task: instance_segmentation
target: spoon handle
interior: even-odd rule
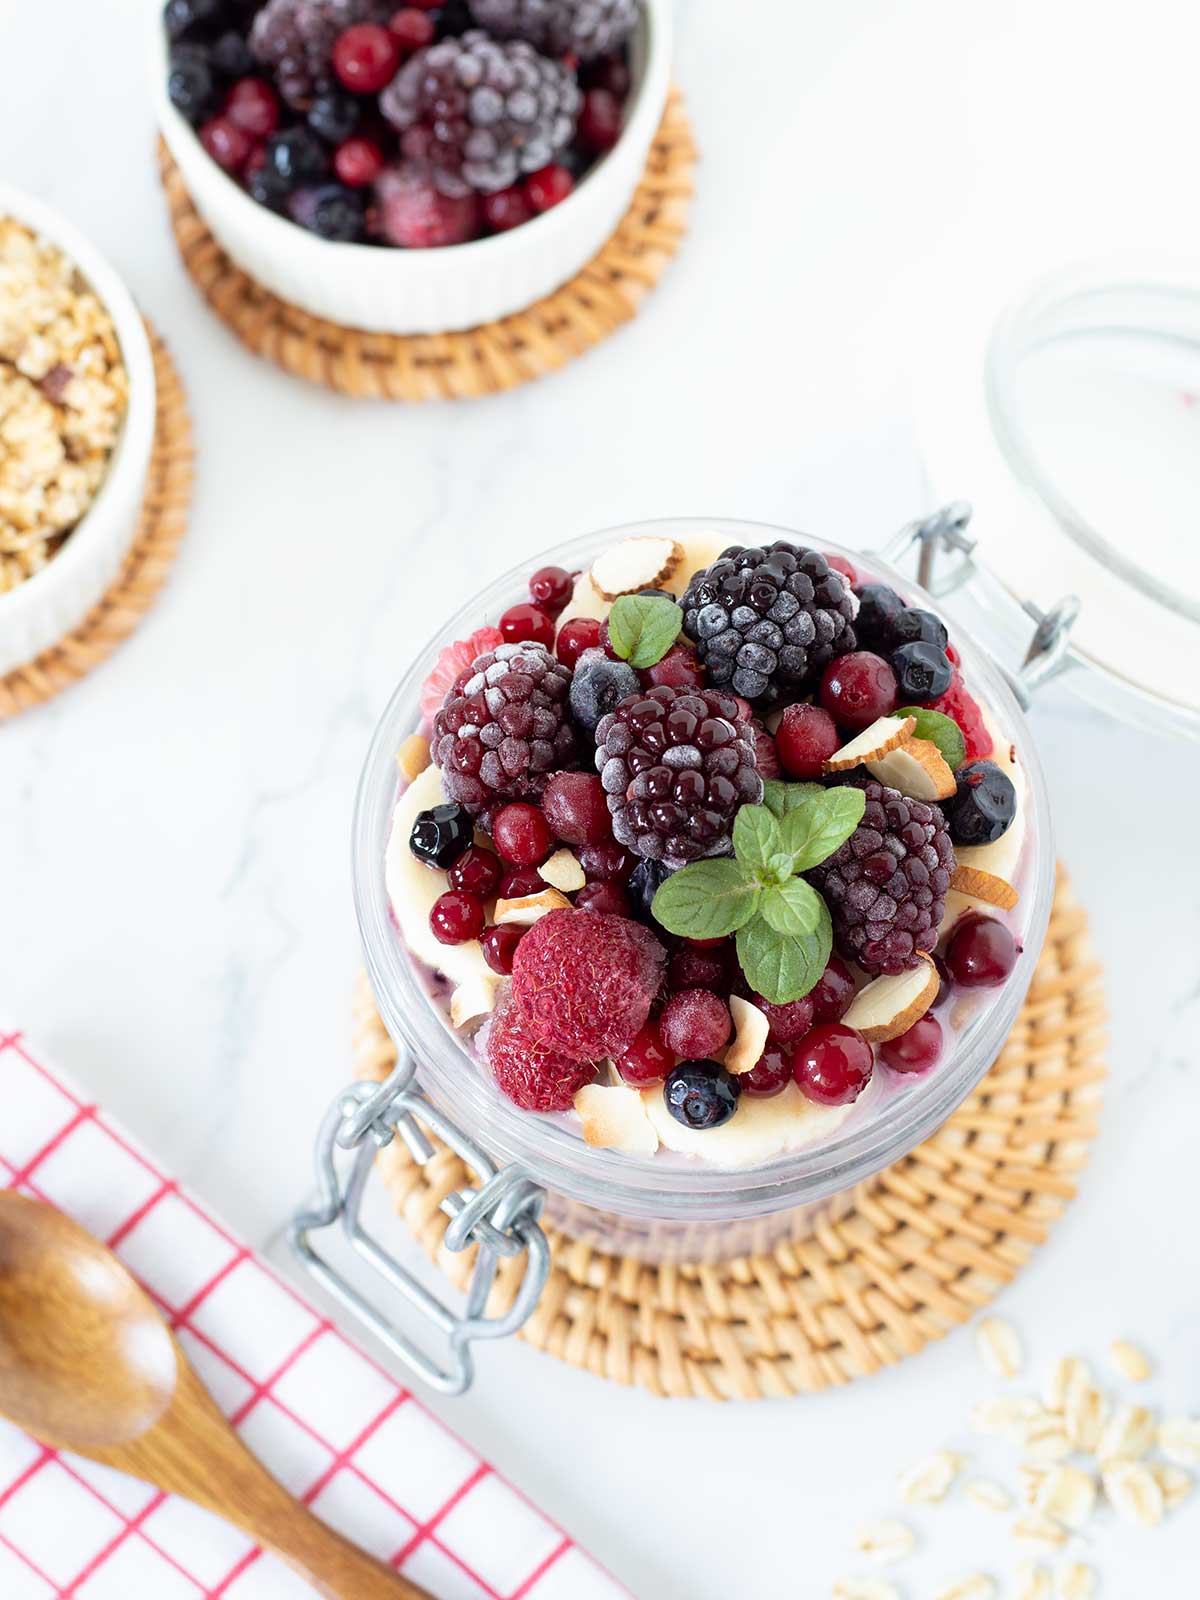
[[[396,1571],[380,1563],[342,1537],[294,1500],[283,1517],[267,1517],[260,1527],[246,1530],[314,1586],[326,1600],[431,1600],[426,1590],[418,1589]]]

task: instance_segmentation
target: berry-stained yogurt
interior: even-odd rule
[[[549,566],[530,573],[527,595],[490,625],[442,650],[422,693],[423,722],[396,754],[400,777],[384,867],[394,922],[445,1021],[501,1093],[530,1114],[562,1119],[590,1145],[628,1154],[744,1169],[831,1139],[852,1119],[881,1116],[950,1058],[962,1031],[1010,979],[1019,951],[1030,801],[1018,750],[992,710],[977,699],[943,621],[843,559],[794,542],[731,548],[701,531],[684,541],[652,533],[620,540],[579,573]]]

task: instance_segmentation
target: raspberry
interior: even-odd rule
[[[430,753],[442,772],[446,794],[475,814],[496,798],[538,798],[553,771],[573,765],[576,736],[565,714],[571,674],[540,644],[504,644],[478,658],[456,680],[434,722]]]
[[[928,708],[948,716],[957,723],[964,736],[966,745],[966,760],[971,761],[986,759],[993,754],[994,742],[987,728],[979,705],[966,690],[961,672],[955,664],[950,687],[941,697],[933,702]]]
[[[664,686],[627,696],[596,726],[596,762],[613,817],[614,835],[626,848],[648,860],[661,860],[675,866],[704,857],[730,854],[734,815],[742,804],[758,804],[763,796],[763,782],[757,770],[752,729],[740,719],[734,698],[712,691],[675,690]]]
[[[678,1056],[693,1059],[710,1057],[723,1048],[729,1039],[733,1027],[729,1009],[720,997],[706,989],[690,989],[671,996],[659,1018],[659,1029],[664,1044]]]
[[[588,910],[564,909],[548,913],[533,924],[519,944],[513,970],[513,992],[537,1037],[547,1046],[581,1060],[623,1055],[646,1020],[660,988],[667,955],[658,940],[643,927],[626,919]]]
[[[595,1076],[595,1063],[580,1061],[545,1044],[517,1002],[510,996],[495,1012],[487,1038],[487,1056],[497,1085],[506,1096],[522,1109],[546,1113],[571,1110],[576,1092]],[[522,939],[517,951],[518,957],[527,939]]]
[[[835,944],[840,953],[872,975],[895,974],[918,965],[920,953],[934,950],[955,859],[949,833],[939,807],[903,797],[898,791],[871,780],[864,787],[866,801],[863,819],[853,835],[826,861],[806,875],[825,898],[833,917]]]
[[[421,693],[420,709],[423,717],[430,722],[434,719],[457,679],[481,656],[495,649],[504,642],[499,630],[486,626],[472,634],[468,639],[456,641],[441,651],[433,669],[425,681]]]
[[[432,169],[424,162],[407,160],[385,168],[376,181],[375,191],[378,202],[378,226],[382,236],[393,245],[403,248],[437,248],[468,242],[478,235],[482,223],[478,197],[469,192],[458,196],[448,196],[435,184]]]

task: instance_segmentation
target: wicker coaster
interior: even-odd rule
[[[1102,1093],[1105,1001],[1084,915],[1061,872],[1046,944],[1018,1024],[981,1088],[931,1140],[855,1193],[847,1215],[821,1224],[810,1238],[766,1255],[705,1267],[659,1267],[611,1256],[552,1234],[553,1269],[540,1306],[521,1336],[540,1349],[616,1382],[641,1385],[659,1396],[752,1399],[811,1391],[845,1383],[898,1362],[967,1320],[1017,1274],[1072,1198],[1093,1137]],[[416,1167],[398,1140],[380,1158],[397,1209],[429,1255],[462,1288],[471,1262],[442,1248],[447,1219],[438,1207],[442,1198],[465,1181],[463,1164],[445,1148],[425,1167]],[[396,1057],[363,977],[356,998],[355,1055],[361,1077],[381,1080]],[[502,1275],[496,1298],[510,1298],[515,1280]]]
[[[148,324],[157,386],[156,429],[138,530],[120,573],[105,596],[74,631],[50,649],[0,679],[0,722],[51,698],[101,664],[136,627],[164,583],[186,527],[193,473],[192,432],[181,380],[161,339]]]
[[[681,93],[673,89],[631,207],[610,241],[572,281],[527,310],[470,330],[437,335],[397,336],[350,329],[315,317],[274,296],[229,260],[197,213],[177,167],[160,140],[159,163],[173,230],[186,268],[214,310],[246,347],[298,376],[351,395],[414,402],[437,398],[460,399],[502,392],[552,372],[603,340],[636,314],[645,295],[654,288],[685,232],[696,152]]]

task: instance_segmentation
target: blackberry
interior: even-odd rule
[[[805,875],[824,897],[833,917],[835,947],[842,956],[856,962],[870,975],[895,974],[917,965],[920,953],[934,951],[954,864],[954,852],[943,814],[937,806],[906,798],[896,790],[871,780],[863,785],[866,798],[863,820],[852,836],[828,860]]]
[[[497,798],[537,798],[553,772],[575,765],[576,739],[566,714],[571,675],[540,643],[505,644],[483,655],[456,679],[435,719],[431,743],[433,759],[442,771],[445,793],[475,815]]]
[[[890,663],[897,682],[898,697],[902,702],[923,704],[939,698],[950,688],[953,676],[952,666],[944,651],[929,643],[917,642],[903,645],[893,652]]]
[[[400,133],[401,152],[408,158],[428,163],[438,190],[451,197],[495,192],[512,186],[522,174],[532,173],[554,162],[572,139],[582,96],[573,75],[561,64],[540,55],[525,40],[496,41],[478,29],[460,36],[444,39],[410,57],[380,97],[382,113]]]
[[[292,106],[304,110],[316,95],[333,85],[331,58],[337,36],[350,26],[368,22],[385,24],[395,7],[393,0],[268,0],[254,19],[250,34],[250,48],[257,61],[271,70],[282,97]]]
[[[765,708],[804,696],[833,657],[855,650],[858,639],[853,625],[858,605],[846,579],[818,552],[780,540],[768,547],[729,547],[713,565],[693,576],[680,603],[684,611],[684,632],[696,642],[699,658],[707,666],[711,682]]]
[[[181,45],[171,52],[167,88],[170,101],[185,119],[194,126],[199,126],[219,109],[220,99],[218,80],[204,51],[195,45]]]
[[[596,731],[596,763],[609,804],[616,840],[634,854],[675,867],[703,857],[731,854],[731,832],[736,811],[742,805],[761,802],[764,784],[757,770],[753,730],[740,718],[736,701],[729,695],[663,686],[630,695],[602,719]]]
[[[1016,794],[1014,785],[1006,773],[992,761],[978,760],[963,764],[956,773],[957,787],[956,795],[945,803],[945,814],[953,841],[964,846],[984,845],[999,839],[1009,828],[1016,813]]]
[[[616,50],[635,29],[640,13],[640,0],[468,0],[476,21],[495,35],[521,38],[555,55],[572,53],[584,60],[603,56]]]

